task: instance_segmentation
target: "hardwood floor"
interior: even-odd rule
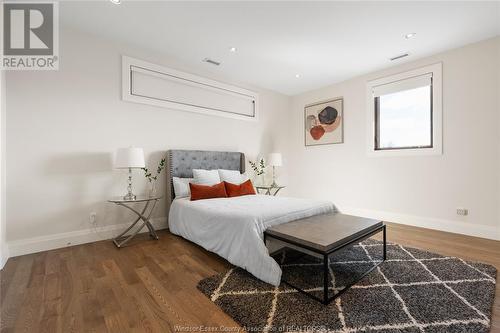
[[[235,327],[239,326],[196,289],[197,282],[203,278],[226,270],[230,265],[224,260],[183,239],[162,230],[159,241],[149,241],[143,235],[126,248],[118,249],[109,241],[104,241],[34,254],[9,259],[0,276],[1,315],[0,320],[1,332],[175,332],[176,326]],[[489,263],[500,269],[500,242],[393,224],[388,224],[388,240],[444,254]],[[491,332],[500,333],[500,290],[497,276],[497,296],[495,300]]]

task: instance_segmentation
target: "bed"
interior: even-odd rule
[[[252,195],[229,198],[221,198],[192,201],[188,198],[175,198],[175,194],[172,189],[169,216],[169,228],[171,232],[199,245],[209,251],[216,253],[231,263],[244,269],[263,281],[278,286],[281,279],[281,270],[279,266],[271,256],[263,241],[263,233],[268,227],[316,215],[337,212],[332,202],[260,195]],[[243,173],[245,166],[244,154],[237,152],[219,152],[205,151],[171,150],[168,155],[169,182],[172,188],[172,177],[192,178],[192,169],[217,169],[238,170]]]

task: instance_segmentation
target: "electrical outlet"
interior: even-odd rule
[[[458,208],[457,207],[456,212],[457,215],[466,216],[468,215],[468,209],[466,208]]]
[[[89,216],[89,221],[91,225],[96,226],[97,224],[97,213],[95,212],[91,212]]]

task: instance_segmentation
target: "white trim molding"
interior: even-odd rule
[[[443,82],[442,75],[442,62],[434,64],[408,71],[372,80],[367,82],[366,87],[367,119],[367,154],[370,156],[403,156],[426,155],[442,155],[442,112],[443,108],[442,101],[442,86]],[[377,88],[380,90],[382,86],[396,82],[425,76],[430,75],[432,82],[432,148],[376,150],[374,142],[375,132],[375,115],[374,92]]]
[[[96,228],[98,229],[88,229],[51,235],[18,240],[8,242],[1,250],[0,265],[0,270],[4,266],[8,258],[23,255],[44,251],[71,246],[111,239],[120,231],[126,228],[129,224],[118,224]],[[495,240],[500,240],[500,228],[492,226],[479,225],[448,220],[425,217],[373,210],[350,207],[342,207],[342,213],[383,220],[383,221],[442,231]],[[167,217],[151,219],[153,225],[157,230],[168,229]],[[147,233],[147,228],[142,231]]]
[[[479,237],[487,239],[500,240],[500,228],[496,226],[481,225],[470,223],[466,223],[459,221],[450,220],[403,214],[390,212],[350,207],[342,207],[341,212],[347,214],[382,220],[382,221],[413,226],[418,227],[442,231],[469,236]]]
[[[232,85],[199,76],[126,56],[122,56],[122,97],[123,101],[145,104],[177,110],[192,112],[208,115],[212,115],[250,121],[258,121],[259,95],[255,92]]]
[[[130,224],[116,224],[107,226],[99,227],[95,229],[87,229],[50,235],[10,241],[7,244],[10,257],[12,257],[65,247],[105,240],[110,240],[118,233],[126,228]],[[152,218],[151,221],[156,230],[166,229],[168,228],[167,217],[161,218]],[[145,228],[140,232],[148,232],[147,228]]]
[[[8,244],[3,243],[1,244],[0,245],[0,269],[2,269],[9,258],[10,256],[9,249],[7,245]]]

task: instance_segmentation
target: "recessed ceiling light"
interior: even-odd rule
[[[297,78],[300,78],[301,75],[299,74],[295,74],[296,79]]]
[[[404,35],[405,39],[409,39],[413,38],[416,34],[417,33],[409,33]]]
[[[231,47],[229,50],[229,51],[234,53],[235,51],[236,53],[237,49],[236,47]]]
[[[121,4],[121,0],[110,0],[110,2],[112,2],[114,4]]]

